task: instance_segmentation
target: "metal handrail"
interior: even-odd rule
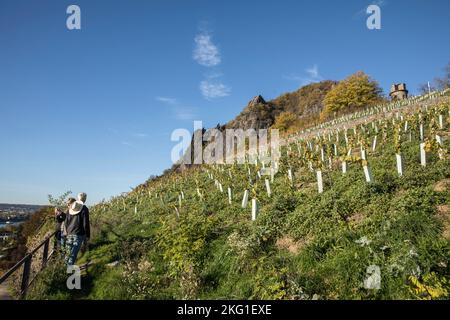
[[[23,265],[24,266],[22,274],[20,297],[23,298],[25,297],[27,290],[36,277],[37,273],[30,281],[31,262],[32,264],[33,256],[41,247],[44,247],[40,271],[42,271],[53,254],[56,248],[54,247],[50,254],[49,251],[50,241],[56,233],[56,230],[46,237],[40,244],[27,254],[18,262],[4,274],[0,278],[0,285],[5,281],[16,271]],[[56,241],[55,244],[56,247]]]

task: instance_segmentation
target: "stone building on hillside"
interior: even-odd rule
[[[391,100],[400,100],[407,99],[408,97],[408,90],[406,89],[406,85],[405,83],[402,83],[398,84],[393,84],[391,87],[391,89],[389,95],[391,98]]]

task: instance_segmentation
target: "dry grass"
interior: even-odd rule
[[[438,182],[434,185],[434,191],[439,192],[443,192],[448,191],[448,186],[450,182],[450,179],[445,179]]]
[[[450,239],[450,206],[448,205],[438,205],[437,207],[437,211],[438,217],[441,222],[443,226],[442,236],[447,239]]]
[[[352,227],[356,227],[362,224],[366,217],[364,214],[360,213],[356,213],[351,216],[347,218],[347,221]]]
[[[294,241],[291,237],[287,236],[278,239],[276,243],[277,248],[280,250],[286,250],[294,255],[299,253],[300,250],[307,245],[308,241],[309,240]]]

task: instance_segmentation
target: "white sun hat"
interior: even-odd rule
[[[82,202],[85,203],[87,198],[87,194],[83,192],[81,193],[79,193],[77,197],[77,201],[78,200]]]
[[[84,205],[83,202],[79,201],[75,201],[71,206],[69,209],[69,214],[72,215],[76,215],[82,211]]]

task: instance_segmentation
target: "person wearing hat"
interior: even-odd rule
[[[82,202],[83,202],[84,206],[84,208],[82,209],[86,210],[86,213],[89,217],[89,210],[85,203],[86,203],[87,198],[87,194],[83,192],[77,195],[77,199]],[[87,250],[88,246],[89,237],[86,237],[84,244],[84,246],[82,246],[81,251],[83,253]]]
[[[66,244],[67,252],[66,261],[67,265],[71,265],[75,264],[77,257],[79,251],[82,245],[86,240],[90,238],[90,234],[89,211],[82,201],[76,200],[71,206],[64,222],[65,231],[67,235],[66,238]]]
[[[87,194],[83,192],[81,194],[80,192],[77,196],[77,199],[82,202],[83,202],[83,204],[85,203],[87,198]]]

